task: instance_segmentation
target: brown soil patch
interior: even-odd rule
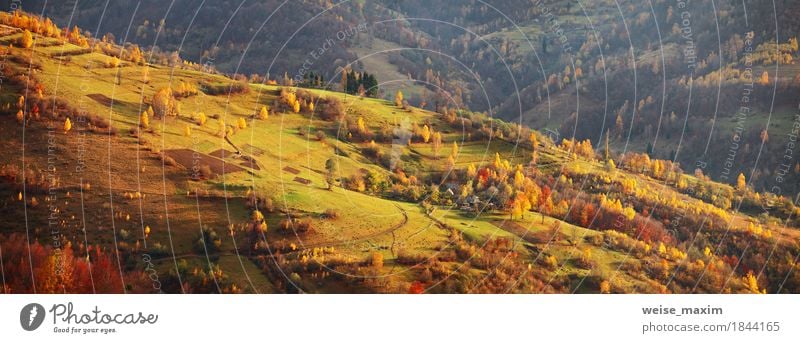
[[[235,154],[235,152],[232,152],[225,149],[219,149],[208,154],[211,156],[222,159],[236,155]]]
[[[311,184],[311,182],[310,180],[298,177],[296,177],[292,180],[294,181],[302,184],[307,185]]]
[[[220,159],[188,149],[175,149],[164,151],[167,155],[186,168],[190,170],[195,166],[200,167],[204,165],[208,165],[212,173],[216,176],[225,173],[232,173],[246,170],[236,164],[226,163]]]
[[[288,166],[282,169],[287,172],[292,174],[297,175],[300,173],[300,170]]]

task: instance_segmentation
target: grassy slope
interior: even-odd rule
[[[88,145],[75,134],[63,135],[66,159],[74,162],[77,157],[73,147],[85,143],[90,169],[79,175],[66,171],[61,177],[65,184],[78,185],[81,177],[96,183],[91,191],[86,191],[87,206],[94,214],[86,224],[92,241],[110,245],[119,230],[125,229],[130,235],[124,244],[133,244],[141,237],[142,225],[153,227],[149,242],[169,245],[176,256],[192,255],[192,244],[200,228],[198,215],[204,225],[223,228],[245,222],[248,214],[241,200],[205,201],[186,196],[186,190],[198,187],[235,197],[243,197],[249,187],[261,193],[274,195],[280,207],[308,214],[319,229],[301,240],[276,229],[280,216],[271,216],[269,236],[274,239],[286,239],[302,247],[337,245],[340,251],[363,255],[371,251],[381,251],[389,261],[396,247],[424,253],[446,242],[446,235],[417,205],[398,202],[336,188],[333,192],[325,190],[324,161],[334,155],[334,146],[349,153],[349,157],[339,156],[342,177],[363,169],[387,172],[359,154],[361,144],[349,143],[330,136],[324,143],[298,134],[303,126],[335,132],[333,124],[301,114],[280,113],[264,121],[251,119],[247,128],[236,133],[231,139],[240,147],[249,146],[264,152],[256,157],[262,169],[223,175],[213,180],[197,183],[187,180],[185,171],[175,167],[164,166],[146,149],[140,148],[127,132],[138,125],[139,115],[156,89],[184,81],[197,84],[201,82],[231,82],[222,76],[160,66],[145,67],[126,63],[120,68],[121,84],[115,85],[115,70],[103,67],[107,57],[98,53],[86,53],[59,60],[51,55],[80,48],[66,44],[35,48],[35,54],[43,69],[35,75],[50,93],[66,99],[75,107],[108,119],[122,133],[117,137],[87,134]],[[229,96],[211,96],[203,94],[181,100],[182,116],[151,122],[154,131],[141,136],[156,150],[187,148],[207,153],[220,149],[232,150],[216,133],[219,120],[231,123],[276,100],[279,88],[274,86],[254,85],[249,93]],[[419,123],[430,122],[435,127],[446,128],[436,114],[416,109],[406,112],[383,100],[360,98],[327,91],[310,90],[317,96],[342,98],[349,116],[363,116],[372,130],[377,131],[383,123],[393,124],[406,117]],[[522,239],[496,225],[506,216],[489,214],[476,220],[453,210],[439,209],[435,216],[475,240],[499,236]],[[613,271],[625,255],[609,251],[603,251],[582,242],[575,246],[556,244],[541,247],[565,263],[558,272],[578,279],[589,273],[571,262],[584,247],[592,249],[602,272]],[[457,162],[459,166],[490,161],[496,152],[516,163],[524,163],[530,153],[505,141],[462,143]],[[248,277],[258,291],[272,291],[272,286],[249,260],[243,259],[244,268],[230,255],[220,260],[220,266],[240,285],[249,284]],[[435,157],[430,146],[417,144],[402,150],[426,170],[442,170],[444,159]],[[547,217],[543,225],[536,216],[529,216],[521,224],[533,233],[548,228],[555,219]],[[567,162],[565,154],[554,151],[542,154],[542,161],[551,164],[553,170]],[[199,127],[190,120],[191,113],[201,112],[220,116]],[[599,233],[562,223],[566,231],[589,237]],[[19,138],[16,123],[5,119],[2,128],[8,135]],[[69,199],[64,205],[64,212],[81,219],[80,210]],[[452,132],[445,135],[444,151],[449,151],[452,140],[461,143],[461,135]],[[342,216],[332,221],[318,218],[327,209],[336,209]],[[146,194],[144,199],[124,199],[129,192],[139,190]],[[232,251],[234,242],[224,234],[222,251]],[[620,282],[625,287],[634,287],[638,281],[623,275]],[[184,136],[183,131],[186,125],[193,127],[192,136]],[[16,156],[7,152],[2,156],[5,161],[15,160]],[[298,175],[285,171],[285,166],[301,170]],[[294,181],[295,176],[310,180],[308,185]],[[161,265],[165,270],[173,267],[170,258]],[[112,206],[117,216],[112,223],[108,211]],[[141,82],[147,67],[150,83]],[[86,128],[78,125],[72,131],[86,133]],[[136,161],[138,173],[132,173],[132,161]],[[109,192],[115,196],[114,205],[109,200]],[[594,162],[585,168],[600,168]],[[72,230],[80,224],[71,220]],[[16,66],[19,72],[26,72],[23,66]],[[3,99],[14,99],[4,92]],[[2,38],[7,43],[16,37]]]

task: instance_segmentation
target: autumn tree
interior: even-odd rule
[[[544,224],[544,218],[545,214],[549,214],[552,210],[554,206],[550,187],[548,185],[544,185],[541,189],[539,205],[539,209],[541,216],[541,223]]]
[[[438,157],[439,153],[441,149],[442,141],[442,137],[440,132],[434,132],[432,136],[432,142],[434,154],[435,157]]]
[[[766,292],[765,288],[764,290],[760,289],[758,282],[758,279],[753,275],[752,271],[749,271],[746,276],[743,277],[743,282],[747,288],[748,291],[755,294],[766,293]]]
[[[347,93],[348,86],[347,83],[347,75],[349,74],[349,70],[345,68],[337,67],[337,74],[341,74],[340,83],[341,92],[345,93],[345,96]]]
[[[403,95],[402,91],[398,90],[395,97],[395,103],[397,107],[403,107],[404,98]]]
[[[22,36],[19,38],[18,43],[20,46],[27,49],[32,47],[33,43],[33,37],[30,31],[26,29],[23,32]]]
[[[268,226],[265,220],[263,213],[258,209],[254,209],[251,213],[250,217],[250,221],[247,225],[248,230],[249,250],[250,254],[256,248],[261,237],[264,237],[268,229]]]
[[[600,292],[604,294],[609,294],[611,291],[611,286],[609,281],[607,280],[603,280],[600,284]]]
[[[165,87],[158,90],[153,97],[153,102],[152,106],[156,115],[160,117],[169,116],[174,116],[178,115],[178,103],[173,94],[172,89],[168,87]]]
[[[88,47],[88,39],[81,34],[80,29],[76,26],[74,26],[73,29],[68,31],[67,35],[67,39],[69,42],[82,47]]]
[[[496,152],[495,157],[493,161],[492,166],[495,170],[499,170],[502,166],[502,161],[500,157],[498,152]]]
[[[524,188],[525,182],[526,179],[522,170],[521,165],[520,167],[519,165],[514,174],[513,183],[515,189],[520,190]]]
[[[591,222],[595,215],[595,209],[593,204],[589,203],[583,207],[583,208],[581,212],[581,219],[580,217],[581,226],[588,228]]]
[[[67,133],[71,130],[72,126],[72,124],[69,118],[66,118],[63,128],[65,133]]]
[[[379,270],[383,268],[384,262],[384,258],[382,254],[378,252],[373,252],[370,257],[370,265],[377,270]]]
[[[82,252],[70,241],[63,242],[57,250],[51,246],[45,246],[35,241],[28,244],[26,235],[13,234],[0,236],[0,251],[4,252],[0,267],[6,275],[21,277],[6,278],[0,289],[0,293],[68,293],[72,294],[101,293],[120,293],[126,290],[138,293],[146,289],[139,275],[133,273],[122,275],[112,254],[107,253],[98,246],[87,247]],[[122,283],[123,277],[126,285]]]
[[[740,173],[737,179],[737,181],[736,188],[741,191],[744,191],[746,188],[746,179],[743,173]]]
[[[204,112],[200,112],[197,116],[197,125],[200,126],[204,126],[207,121],[207,117]]]
[[[764,71],[760,77],[758,81],[759,84],[764,86],[768,86],[770,83],[769,73],[766,71]]]
[[[107,59],[106,63],[106,67],[109,68],[115,68],[119,67],[121,62],[119,58],[115,56],[111,56]]]
[[[149,127],[149,121],[150,115],[149,117],[148,111],[143,111],[140,116],[140,126],[145,129],[148,129]]]
[[[430,141],[431,135],[431,131],[427,124],[422,127],[420,134],[424,142],[427,143]]]
[[[408,292],[410,294],[421,294],[425,292],[425,288],[423,284],[418,281],[414,281],[410,284]]]
[[[141,63],[143,59],[143,55],[139,46],[134,44],[135,45],[131,45],[128,51],[128,59],[135,64],[139,64]]]
[[[34,104],[29,113],[30,117],[36,120],[38,120],[40,117],[40,109],[38,105],[39,104]]]
[[[469,180],[471,180],[475,178],[477,174],[477,169],[474,163],[470,163],[467,168],[466,173],[468,181]]]
[[[259,119],[263,120],[267,120],[269,115],[269,112],[267,106],[262,106],[259,112],[259,116],[258,114]]]
[[[363,116],[359,116],[357,120],[357,126],[358,134],[362,137],[366,137],[367,131],[366,125]]]
[[[618,137],[622,135],[623,134],[624,126],[623,118],[621,113],[618,113],[616,117],[615,124],[615,130]]]
[[[524,214],[531,210],[532,206],[528,198],[521,193],[518,193],[516,197],[513,199],[511,207],[512,207],[511,214],[512,219],[516,216],[524,219]]]
[[[244,117],[240,117],[238,120],[237,125],[239,129],[246,129],[247,127],[247,123]]]
[[[325,165],[326,173],[326,181],[328,185],[328,190],[333,190],[336,175],[338,172],[338,162],[335,158],[331,158],[326,161]]]

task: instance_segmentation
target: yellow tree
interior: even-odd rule
[[[611,287],[609,281],[605,280],[603,280],[600,284],[600,292],[604,294],[609,294],[611,291]]]
[[[525,212],[531,211],[532,205],[527,197],[522,194],[519,194],[518,197],[520,205],[520,207],[522,211],[521,215],[524,220],[524,216]]]
[[[421,131],[421,135],[423,139],[424,142],[427,143],[430,141],[431,135],[431,131],[428,125],[424,125]]]
[[[259,119],[263,120],[267,120],[269,115],[269,112],[266,106],[262,106],[259,112]]]
[[[159,116],[172,116],[178,114],[177,102],[173,94],[172,89],[168,87],[165,87],[158,90],[153,97],[153,103],[152,108],[154,109],[154,113]]]
[[[145,129],[149,128],[149,117],[148,111],[143,111],[140,117],[140,126]]]
[[[757,278],[753,275],[752,271],[747,273],[747,275],[743,277],[743,281],[749,291],[750,291],[757,294],[766,292],[766,290],[760,290]]]
[[[523,188],[525,181],[525,177],[521,169],[519,168],[518,167],[514,175],[513,185],[518,190]]]
[[[65,122],[63,127],[66,134],[67,133],[71,130],[72,126],[72,124],[69,118],[66,118]]]
[[[370,262],[371,266],[378,270],[382,269],[384,264],[384,260],[383,255],[378,252],[373,252],[371,256],[371,260]]]
[[[207,121],[207,117],[204,112],[200,112],[197,117],[197,124],[200,126],[204,126]]]
[[[143,57],[143,55],[138,45],[132,45],[132,46],[129,52],[129,57],[130,61],[136,64],[138,64],[142,61]]]
[[[358,133],[363,136],[367,133],[365,122],[362,115],[357,120],[357,125]]]
[[[679,176],[678,184],[677,185],[680,190],[684,190],[688,188],[688,183],[685,177],[681,176]]]
[[[293,112],[295,113],[299,113],[300,111],[300,102],[296,100],[295,100],[293,104]]]
[[[17,111],[16,118],[19,123],[23,123],[24,121],[24,113],[21,109]]]
[[[746,179],[742,172],[740,173],[737,179],[737,183],[736,188],[739,190],[745,190],[746,186]]]
[[[758,83],[765,86],[770,84],[769,73],[765,71],[764,71],[759,79]]]
[[[119,66],[121,62],[119,58],[115,56],[110,56],[112,57],[109,57],[106,63],[106,66],[110,68],[115,68]]]
[[[19,42],[20,46],[27,49],[27,48],[31,48],[33,44],[33,38],[31,32],[26,29],[23,33],[19,40]]]
[[[403,99],[403,95],[402,91],[398,90],[395,97],[395,103],[397,107],[402,107],[404,98]]]
[[[579,258],[580,262],[584,264],[585,265],[590,265],[592,261],[592,253],[591,249],[587,248],[584,248],[580,257]]]
[[[440,132],[434,132],[432,135],[432,141],[434,154],[438,159],[438,155],[441,148],[442,142],[442,137]]]
[[[218,123],[218,132],[217,134],[221,137],[225,137],[226,133],[227,133],[226,126],[224,119],[220,119]]]
[[[467,168],[467,178],[470,180],[475,178],[477,174],[477,169],[474,163],[471,163]]]
[[[239,129],[246,129],[247,127],[247,123],[244,117],[240,117],[238,121],[237,125]]]
[[[515,200],[512,204],[511,211],[510,215],[512,220],[516,217],[521,217],[523,212],[521,205],[521,204],[516,201]]]
[[[535,133],[533,132],[531,132],[530,136],[530,140],[532,147],[533,150],[536,151],[538,150],[538,139]]]
[[[452,156],[457,156],[458,154],[459,149],[458,144],[456,141],[453,141],[451,153]]]

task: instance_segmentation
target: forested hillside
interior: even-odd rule
[[[670,12],[668,2],[655,2],[658,26],[676,27],[659,36],[645,3],[504,2],[496,7],[480,2],[359,1],[335,6],[328,17],[291,38],[300,22],[333,5],[327,2],[216,2],[207,6],[185,1],[171,8],[80,1],[71,24],[72,7],[60,3],[44,9],[57,19],[26,12],[0,13],[0,55],[4,80],[0,92],[0,128],[7,145],[0,153],[0,215],[9,219],[0,228],[4,293],[157,293],[364,293],[797,293],[800,288],[797,266],[800,208],[797,203],[798,169],[795,146],[800,120],[796,103],[797,78],[790,73],[771,74],[771,68],[791,68],[798,55],[797,39],[786,37],[769,44],[769,28],[743,29],[734,3],[718,4],[716,11],[693,7],[692,43],[698,58],[686,55],[687,39],[677,7]],[[710,47],[706,21],[716,13],[728,31],[716,51]],[[254,38],[260,23],[282,4],[292,11]],[[354,63],[380,46],[389,56]],[[295,64],[312,52],[320,56],[307,66]],[[511,26],[495,17],[498,12],[513,13]],[[197,14],[193,23],[185,14],[192,8]],[[293,41],[283,51],[281,37]]]

